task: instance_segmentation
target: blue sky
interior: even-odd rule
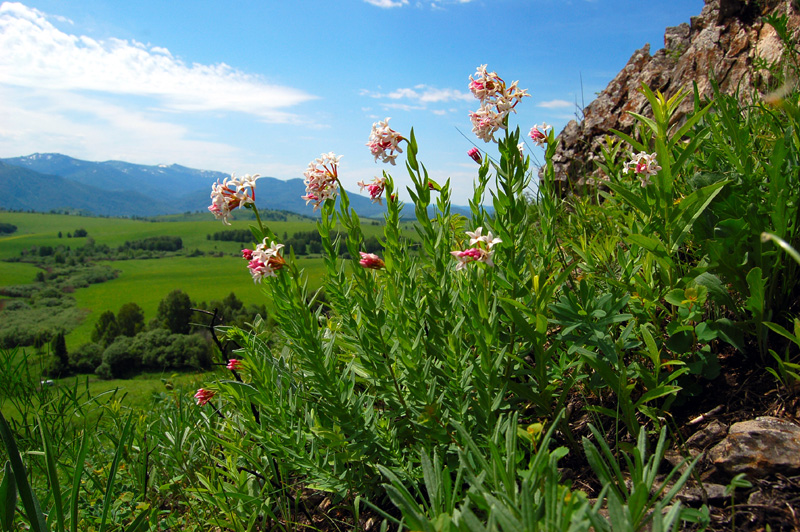
[[[393,168],[374,161],[365,145],[373,122],[391,117],[390,126],[404,135],[413,127],[420,146],[420,159],[437,181],[452,177],[455,203],[466,204],[476,172],[475,163],[465,155],[474,142],[491,153],[495,149],[472,136],[468,112],[479,107],[466,86],[479,64],[530,91],[510,121],[525,132],[543,120],[559,130],[576,114],[576,103],[588,104],[625,64],[634,51],[649,42],[653,52],[662,46],[664,29],[687,21],[702,10],[703,0],[319,0],[277,1],[135,0],[32,0],[0,3],[0,158],[55,151],[90,161],[121,160],[142,164],[178,164],[199,169],[266,175],[283,179],[301,177],[309,162],[325,151],[341,155],[340,176],[348,190],[388,169],[399,183],[408,183],[402,163]],[[541,152],[530,143],[529,150],[541,161]]]

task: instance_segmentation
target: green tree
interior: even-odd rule
[[[160,325],[174,333],[179,334],[189,334],[191,327],[190,322],[192,314],[191,305],[191,301],[188,294],[180,290],[174,290],[165,297],[159,304],[157,315],[157,321]]]
[[[63,331],[59,331],[51,342],[51,347],[53,351],[54,358],[52,366],[49,372],[51,376],[57,377],[62,376],[67,374],[70,366],[68,353],[65,340],[65,336]]]
[[[112,343],[116,337],[120,335],[119,327],[115,316],[113,312],[109,310],[102,313],[97,322],[91,336],[93,342],[98,343],[106,347]]]
[[[136,303],[132,301],[121,306],[116,317],[116,321],[119,333],[130,337],[134,336],[143,330],[145,325],[143,309]]]

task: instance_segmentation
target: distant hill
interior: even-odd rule
[[[210,185],[218,179],[223,179],[229,175],[221,172],[191,169],[178,165],[163,165],[151,166],[135,164],[120,161],[90,162],[55,153],[37,154],[1,160],[8,164],[25,168],[41,173],[59,176],[71,181],[111,191],[135,191],[150,195],[160,195],[171,199],[205,188],[210,189]]]
[[[16,210],[30,210],[43,212],[62,209],[83,211],[99,215],[116,216],[148,216],[173,213],[175,209],[167,202],[155,201],[150,197],[137,192],[128,191],[124,194],[115,194],[93,186],[77,183],[59,176],[44,174],[24,168],[10,165],[0,161],[0,207]]]
[[[151,166],[135,164],[120,161],[90,162],[55,153],[36,154],[28,156],[0,159],[0,208],[45,211],[56,209],[76,209],[99,215],[122,216],[153,216],[205,210],[210,203],[211,184],[230,175],[222,172],[193,169],[174,164]],[[263,176],[257,181],[256,203],[260,209],[283,210],[305,215],[313,215],[312,208],[301,198],[305,193],[304,181],[299,178],[284,180]],[[356,192],[350,192],[350,203],[362,217],[380,217],[385,211],[385,206],[373,203],[366,197]],[[453,207],[454,212],[467,213],[467,209]],[[413,209],[407,209],[406,216],[413,216]]]

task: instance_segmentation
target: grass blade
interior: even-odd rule
[[[31,529],[35,532],[50,532],[39,503],[28,482],[25,468],[9,426],[4,416],[0,412],[0,437],[3,441],[6,448],[11,466],[13,470],[19,495],[28,518],[30,522]]]
[[[3,480],[0,484],[0,527],[3,532],[11,532],[13,523],[17,497],[16,484],[13,471],[10,462],[6,461]]]
[[[86,456],[88,449],[88,444],[89,434],[87,430],[84,430],[73,476],[73,483],[71,492],[70,507],[70,528],[71,532],[78,532],[78,498],[80,487]]]
[[[40,418],[38,418],[38,423],[42,440],[45,458],[47,475],[53,497],[54,506],[56,521],[56,530],[59,532],[64,532],[64,516],[62,494],[58,477],[57,467],[55,458],[51,443],[51,439],[46,427]]]
[[[119,439],[113,460],[110,468],[108,481],[104,498],[102,514],[99,530],[99,532],[105,532],[107,519],[113,497],[112,493],[115,480],[116,472],[124,450],[126,442],[130,433],[131,429],[133,413],[128,415],[128,418]]]

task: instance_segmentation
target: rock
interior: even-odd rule
[[[760,478],[779,473],[789,476],[800,473],[800,427],[788,421],[772,417],[759,417],[754,420],[746,421],[732,425],[726,438],[709,451],[708,458],[716,466],[717,470],[730,477],[743,472],[753,478]]]
[[[686,444],[689,448],[703,450],[711,445],[716,443],[723,439],[727,434],[728,430],[727,426],[718,421],[715,420],[710,422],[707,426],[702,429],[695,432],[692,436],[687,439]]]
[[[553,158],[555,175],[559,188],[566,189],[571,184],[583,185],[588,179],[600,177],[594,161],[600,158],[603,139],[614,129],[630,134],[635,119],[628,113],[633,112],[651,116],[646,98],[639,91],[642,83],[670,97],[682,89],[690,93],[676,112],[675,121],[679,122],[693,109],[692,82],[696,82],[700,95],[709,100],[713,95],[711,79],[716,78],[723,93],[737,93],[741,101],[747,101],[756,93],[759,86],[767,86],[771,81],[770,74],[764,70],[756,72],[753,66],[756,61],[776,63],[784,52],[782,43],[771,26],[760,21],[761,16],[772,14],[787,15],[789,32],[797,32],[800,27],[800,8],[795,0],[707,0],[699,16],[691,18],[691,23],[665,29],[664,47],[651,56],[649,44],[634,52],[626,65],[590,105],[584,109],[582,122],[570,121],[558,137],[559,143]],[[540,180],[545,175],[540,168]]]

